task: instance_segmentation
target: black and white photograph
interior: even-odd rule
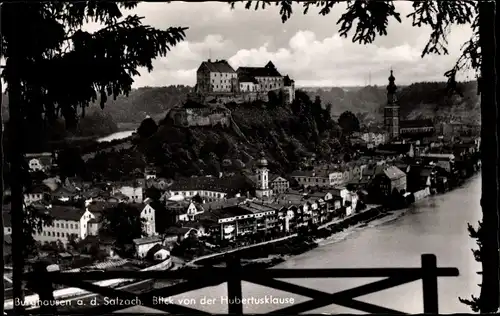
[[[471,314],[500,312],[500,303],[498,93],[496,50],[496,1],[158,1],[81,1],[1,1],[0,6],[1,133],[0,138],[3,246],[3,315],[107,315],[115,313],[202,315],[284,314]]]

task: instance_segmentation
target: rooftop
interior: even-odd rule
[[[169,190],[174,191],[186,191],[201,190],[212,191],[230,194],[234,194],[239,193],[243,190],[248,190],[253,188],[253,182],[244,175],[233,175],[235,176],[221,177],[223,178],[211,177],[202,177],[184,178],[180,180],[173,183],[169,189]]]
[[[145,244],[161,242],[161,238],[157,236],[149,236],[147,237],[133,239],[133,243],[137,245],[141,245]]]
[[[213,63],[210,59],[207,61],[203,61],[199,68],[200,70],[202,67],[206,67],[210,72],[227,73],[235,73],[235,71],[231,66],[226,60],[217,60]]]
[[[385,168],[384,169],[384,174],[391,180],[396,180],[406,176],[406,174],[398,168],[394,166],[390,166]]]

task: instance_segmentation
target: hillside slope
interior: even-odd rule
[[[398,95],[402,114],[405,118],[412,119],[420,117],[431,118],[441,121],[446,120],[457,120],[465,123],[480,124],[480,100],[477,94],[477,84],[474,82],[458,83],[458,87],[464,96],[449,93],[446,88],[446,83],[442,82],[423,82],[413,84],[409,86],[399,87]],[[354,113],[368,113],[373,120],[382,121],[383,108],[386,103],[386,87],[369,86],[359,89],[345,90],[341,88],[320,89],[314,90],[308,89],[308,93],[311,97],[320,96],[323,103],[332,103],[332,116],[337,117],[343,112],[348,110]]]
[[[261,151],[265,152],[270,164],[270,168],[274,173],[288,172],[298,167],[304,157],[311,157],[313,153],[319,159],[327,159],[334,152],[339,150],[338,129],[335,123],[319,103],[311,101],[307,95],[298,91],[296,100],[291,106],[277,105],[259,102],[240,105],[230,104],[226,105],[232,112],[232,126],[225,128],[221,126],[209,127],[178,127],[168,120],[160,121],[158,130],[154,135],[146,139],[136,138],[132,140],[134,147],[128,151],[102,156],[99,161],[90,161],[91,172],[117,176],[130,174],[144,167],[146,162],[155,164],[159,169],[159,175],[166,177],[187,176],[208,174],[218,175],[220,171],[238,171],[245,167],[251,167],[253,161]],[[137,159],[135,153],[142,153],[144,159]],[[116,172],[117,166],[122,166],[120,172]],[[133,160],[125,158],[134,156]]]

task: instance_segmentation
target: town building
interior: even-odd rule
[[[363,132],[365,133],[361,133],[360,137],[366,144],[368,149],[369,148],[374,148],[382,144],[386,144],[386,133],[378,132]]]
[[[380,194],[387,196],[391,194],[395,191],[399,193],[406,192],[407,188],[407,181],[406,174],[396,167],[394,166],[384,166],[383,171],[380,173],[375,175],[372,181],[372,185],[375,190]]]
[[[247,202],[232,206],[226,207],[219,209],[208,210],[197,217],[197,220],[204,223],[206,231],[216,234],[220,240],[227,240],[234,239],[237,235],[254,234],[260,231],[265,231],[274,227],[276,223],[276,210],[270,207],[255,203]]]
[[[274,174],[269,173],[269,185],[273,193],[274,194],[278,194],[285,193],[290,188],[290,184],[288,180],[285,178],[281,176]]]
[[[60,242],[65,246],[71,238],[75,238],[77,240],[82,240],[88,235],[87,224],[95,216],[84,208],[78,208],[62,205],[49,205],[49,206],[41,210],[53,218],[52,225],[44,224],[41,232],[37,232],[32,236],[35,240],[41,243]],[[10,218],[10,207],[5,204],[3,213],[4,219],[4,233],[11,233],[12,229]]]
[[[181,221],[192,221],[195,219],[196,215],[200,214],[204,212],[203,206],[190,200],[183,200],[179,201],[166,201],[165,206],[168,212],[172,217],[169,221],[171,223],[177,223]]]
[[[209,202],[218,200],[222,200],[233,197],[243,195],[250,195],[255,190],[254,185],[249,178],[241,174],[237,174],[232,176],[214,177],[201,177],[183,178],[176,181],[169,187],[167,192],[172,197],[177,196],[184,199],[190,199],[196,196],[201,197],[205,202]]]
[[[432,120],[428,119],[422,119],[420,120],[402,120],[400,123],[400,129],[399,133],[401,137],[416,138],[414,137],[422,138],[434,134],[435,130],[434,124],[433,124]]]
[[[434,164],[434,165],[438,166],[443,169],[450,174],[453,170],[455,161],[455,156],[451,153],[427,153],[425,154],[421,154],[420,156],[425,162]]]
[[[322,166],[318,166],[311,170],[298,170],[291,173],[290,177],[296,180],[298,184],[307,187],[315,186],[322,187],[327,187],[345,184],[350,180],[351,174],[347,167],[343,166],[333,165],[326,165]]]
[[[133,240],[133,242],[136,252],[136,256],[139,258],[145,258],[149,251],[151,249],[156,245],[162,245],[162,241],[160,237],[156,236],[147,236],[149,237],[138,238]]]
[[[87,233],[89,235],[97,235],[102,227],[102,222],[104,213],[112,210],[120,206],[121,203],[101,202],[96,202],[94,201],[86,204],[85,208],[92,216],[92,220],[90,221]],[[152,236],[157,234],[156,229],[156,213],[155,209],[148,204],[144,203],[126,203],[126,206],[135,208],[140,217],[140,218],[144,219],[144,231],[148,236]]]
[[[141,185],[136,181],[127,181],[129,182],[115,183],[113,186],[111,193],[113,195],[119,192],[124,195],[128,197],[128,201],[131,203],[142,203],[143,201],[143,186]]]
[[[375,150],[375,154],[378,155],[386,157],[413,157],[415,156],[415,152],[413,144],[409,143],[388,143],[390,144],[385,144],[379,145],[377,149]]]

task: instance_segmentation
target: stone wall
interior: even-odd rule
[[[173,122],[175,126],[183,127],[206,126],[212,127],[218,124],[222,125],[224,127],[231,127],[231,114],[229,110],[222,108],[177,108],[170,111],[168,115]]]

